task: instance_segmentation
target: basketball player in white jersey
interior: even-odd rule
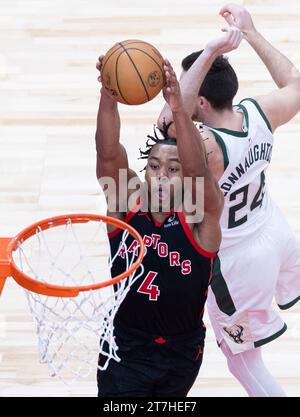
[[[265,180],[265,173],[270,163],[274,138],[273,134],[276,129],[293,118],[300,109],[300,80],[299,73],[291,62],[277,50],[256,30],[249,12],[242,6],[228,3],[220,12],[232,28],[239,28],[243,33],[244,38],[256,52],[266,66],[278,89],[268,94],[245,99],[232,108],[232,101],[238,89],[238,82],[233,69],[224,57],[215,55],[215,62],[209,56],[208,50],[192,54],[183,60],[183,71],[180,82],[186,108],[194,120],[203,122],[207,137],[206,142],[209,166],[224,193],[225,203],[221,221],[223,239],[214,270],[208,301],[208,310],[218,343],[227,358],[229,369],[245,388],[249,396],[285,396],[284,391],[265,367],[261,354],[261,346],[279,337],[286,329],[286,325],[276,310],[271,305],[273,297],[281,309],[291,308],[300,298],[300,247],[284,217],[269,195]],[[164,119],[167,123],[172,119],[166,106],[159,117],[158,126]]]

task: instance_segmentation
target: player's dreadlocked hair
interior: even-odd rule
[[[154,125],[153,128],[154,136],[148,135],[147,136],[146,146],[146,150],[144,151],[139,148],[140,154],[139,160],[140,159],[148,159],[148,158],[153,147],[157,144],[177,145],[176,138],[172,137],[168,135],[168,130],[171,125],[173,121],[167,124],[163,120],[163,127],[161,130],[158,126]],[[163,136],[163,138],[159,138],[157,135],[157,129]],[[142,171],[146,169],[144,167],[144,169]],[[153,143],[150,142],[152,141]]]

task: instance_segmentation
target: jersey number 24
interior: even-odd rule
[[[241,219],[236,219],[236,213],[248,204],[248,193],[249,185],[247,185],[234,192],[230,195],[229,200],[232,201],[236,200],[236,199],[239,194],[243,195],[241,202],[229,208],[229,213],[228,228],[233,228],[239,226],[247,221],[248,217],[247,214],[240,218]],[[250,210],[253,211],[256,207],[261,207],[263,201],[264,195],[265,177],[264,170],[261,173],[261,179],[259,188],[250,206]]]

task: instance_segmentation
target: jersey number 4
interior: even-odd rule
[[[137,291],[137,292],[141,293],[146,294],[149,296],[149,300],[152,301],[157,301],[159,294],[160,296],[160,291],[157,285],[152,284],[157,275],[157,272],[151,271],[149,271],[149,272],[140,286]]]
[[[241,209],[247,205],[248,201],[248,191],[249,185],[247,185],[236,191],[231,194],[229,200],[232,201],[236,200],[237,196],[242,193],[242,201],[238,204],[229,208],[229,215],[228,228],[233,228],[239,226],[247,221],[248,216],[246,215],[237,220],[236,217],[236,213]],[[263,200],[264,196],[265,176],[264,172],[262,170],[261,175],[261,180],[259,188],[250,206],[250,210],[253,211],[257,207],[261,207]]]

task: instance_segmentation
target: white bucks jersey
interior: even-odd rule
[[[215,129],[209,128],[214,134],[222,150],[224,158],[224,172],[219,181],[219,185],[225,197],[223,214],[221,218],[222,236],[221,249],[237,244],[251,237],[255,237],[267,219],[271,203],[265,182],[265,172],[269,165],[271,159],[273,140],[270,124],[256,101],[252,99],[244,99],[235,109],[244,113],[244,125],[243,132],[232,131],[227,129]]]

